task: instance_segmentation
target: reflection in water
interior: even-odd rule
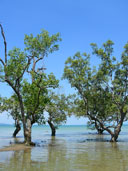
[[[24,170],[27,171],[47,170],[56,171],[72,171],[76,170],[99,171],[116,171],[116,170],[120,171],[124,171],[128,170],[128,154],[127,143],[119,143],[101,142],[97,142],[75,143],[69,143],[64,140],[65,139],[50,138],[52,139],[48,139],[47,144],[46,144],[41,147],[35,147],[31,149],[26,149],[21,151],[9,152],[1,152],[0,155],[9,157],[0,157],[0,168],[3,168],[3,170],[16,171]]]
[[[112,143],[105,141],[109,139],[108,135],[84,134],[78,134],[70,134],[63,136],[65,134],[60,134],[56,137],[45,136],[44,141],[38,139],[39,146],[31,148],[18,151],[11,152],[0,152],[0,170],[15,171],[53,171],[110,171],[127,171],[128,169],[128,141],[120,142],[116,143]],[[18,141],[18,138],[12,141]]]

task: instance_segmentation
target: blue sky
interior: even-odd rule
[[[79,51],[84,52],[91,53],[90,43],[95,42],[100,45],[107,40],[110,39],[115,42],[115,55],[119,58],[121,53],[123,49],[124,44],[128,41],[128,24],[127,20],[128,16],[128,9],[127,11],[128,4],[128,0],[62,0],[46,0],[48,1],[40,0],[11,0],[0,0],[0,21],[3,25],[5,32],[8,45],[8,50],[12,49],[15,46],[20,48],[24,48],[24,34],[28,34],[32,33],[35,35],[40,32],[41,28],[48,30],[52,34],[59,32],[61,33],[62,41],[60,44],[60,50],[51,55],[46,59],[44,60],[44,64],[47,69],[47,73],[53,72],[59,80],[62,75],[64,67],[64,63],[68,56],[72,56],[75,52]],[[67,81],[61,81],[60,83],[62,87],[60,91],[65,92],[66,94],[74,92],[73,91]],[[9,96],[12,92],[12,90],[6,86],[0,83],[0,93],[5,96]],[[73,118],[68,120],[68,124],[84,124],[86,120],[82,119],[78,121]],[[13,122],[9,119],[6,119],[6,116],[2,115],[4,116],[0,116],[0,122]],[[92,64],[97,65],[97,60],[93,56],[92,60]],[[2,47],[2,41],[0,37],[0,47]],[[3,54],[0,49],[0,56],[4,55]]]

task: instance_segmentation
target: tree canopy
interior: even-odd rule
[[[32,124],[41,121],[40,119],[46,104],[47,104],[47,97],[48,89],[50,88],[54,88],[58,87],[58,81],[52,73],[48,75],[44,72],[44,68],[42,62],[42,60],[50,54],[59,49],[59,47],[58,42],[61,41],[60,34],[58,33],[53,35],[49,35],[48,31],[42,30],[40,34],[37,34],[37,36],[33,36],[32,34],[28,35],[25,35],[24,43],[25,47],[23,51],[19,48],[15,48],[7,53],[7,45],[5,36],[3,28],[1,24],[0,23],[1,33],[3,38],[5,51],[4,58],[0,58],[1,66],[1,77],[2,81],[6,82],[14,91],[16,97],[19,104],[21,119],[22,123],[23,123],[24,137],[26,144],[31,144],[31,130]]]
[[[86,54],[87,53],[81,54],[80,52],[76,53],[73,57],[69,57],[65,63],[65,67],[64,71],[63,78],[68,80],[72,87],[76,89],[78,94],[73,107],[75,111],[73,111],[79,115],[86,116],[92,121],[95,121],[99,126],[104,130],[110,133],[112,137],[110,141],[116,141],[122,126],[123,122],[127,119],[126,116],[128,109],[127,103],[128,103],[127,97],[128,91],[128,81],[127,77],[128,61],[128,47],[127,43],[124,47],[124,51],[121,56],[121,62],[118,62],[113,55],[113,47],[114,43],[110,40],[106,41],[101,48],[98,48],[97,44],[93,43],[91,44],[93,52],[92,53],[100,58],[100,61],[98,69],[90,65],[90,55]],[[109,128],[114,127],[114,131]]]

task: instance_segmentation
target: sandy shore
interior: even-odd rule
[[[31,147],[32,146],[27,146],[23,144],[13,144],[9,146],[6,146],[0,149],[0,152],[7,151],[17,151],[26,149],[30,149]]]

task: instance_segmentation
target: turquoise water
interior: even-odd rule
[[[70,126],[66,125],[64,126],[60,126],[59,129],[57,129],[56,137],[64,139],[66,138],[67,141],[74,141],[79,139],[80,135],[88,134],[89,132],[91,133],[96,131],[92,131],[88,130],[86,126],[85,125],[81,125],[75,126],[77,125],[72,125]],[[47,139],[51,138],[51,131],[49,126],[33,126],[32,131],[32,141],[38,143],[38,144],[43,142],[41,141],[47,141]],[[15,128],[11,125],[0,125],[0,147],[4,146],[5,145],[9,145],[9,143],[13,143],[14,141],[14,139],[12,137],[13,132]],[[17,138],[20,140],[18,141],[23,141],[23,130],[21,130],[17,136]]]
[[[95,130],[92,130],[88,129],[86,125],[63,125],[65,126],[60,126],[59,129],[57,129],[56,137],[59,138],[66,139],[66,141],[85,141],[83,140],[87,141],[93,139],[95,139],[97,134]],[[51,133],[50,127],[48,126],[33,126],[32,131],[32,141],[37,142],[35,143],[40,143],[44,140],[46,140],[50,137]],[[0,147],[1,147],[8,144],[13,142],[14,140],[12,137],[13,132],[15,128],[13,125],[0,125]],[[128,125],[126,125],[122,127],[122,130],[120,135],[118,141],[123,141],[127,142],[128,140]],[[105,132],[105,135],[100,137],[99,142],[100,140],[100,139],[105,141],[108,140],[109,142],[110,138],[110,135]],[[23,141],[23,130],[21,130],[17,136],[17,138],[20,140],[18,141]]]
[[[37,170],[52,171],[96,171],[127,171],[128,169],[128,126],[123,126],[121,134],[119,137],[119,142],[115,143],[109,143],[110,135],[106,134],[102,135],[97,135],[96,131],[88,130],[86,126],[61,126],[57,131],[57,135],[54,139],[50,136],[51,132],[50,128],[47,126],[42,127],[34,126],[32,132],[33,141],[37,143],[37,146],[29,149],[14,151],[0,152],[0,170],[19,171],[29,171],[29,170],[33,171]],[[16,140],[11,137],[14,130],[14,126],[0,126],[0,149],[4,146],[8,146]],[[17,141],[23,141],[22,131],[18,134]]]

